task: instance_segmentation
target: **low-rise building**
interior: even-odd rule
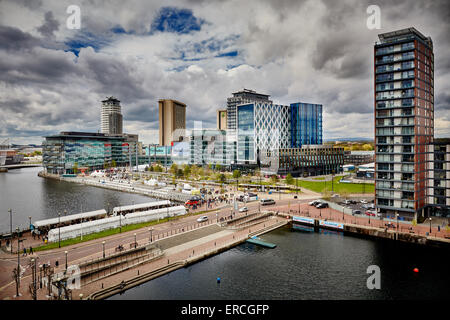
[[[88,171],[102,169],[115,163],[118,166],[134,166],[136,163],[136,157],[137,135],[110,135],[102,133],[72,132],[62,132],[59,134],[45,137],[43,144],[43,166],[48,173],[59,174],[70,174],[81,168]]]
[[[261,170],[262,174],[269,174],[286,175],[290,172],[293,177],[301,177],[341,173],[343,164],[344,153],[344,149],[340,147],[335,147],[327,145],[304,145],[300,148],[286,148],[274,150],[261,150],[260,154]]]

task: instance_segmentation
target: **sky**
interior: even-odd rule
[[[194,121],[203,121],[203,128],[216,128],[216,110],[226,108],[226,99],[233,92],[246,88],[270,95],[275,104],[287,104],[298,102],[323,104],[323,139],[359,137],[374,139],[373,89],[373,46],[379,34],[409,27],[414,27],[433,40],[435,61],[435,137],[450,137],[450,22],[450,1],[375,0],[256,0],[252,1],[226,0],[122,1],[0,0],[0,141],[5,138],[16,144],[42,143],[44,136],[64,131],[80,131],[97,132],[100,128],[101,101],[112,95],[121,101],[125,132],[138,134],[144,143],[158,143],[158,99],[169,98],[187,103],[187,127],[192,129]],[[380,29],[368,29],[368,5],[377,5],[380,9]],[[73,14],[66,9],[72,4],[80,8],[80,29],[69,29],[67,23]]]

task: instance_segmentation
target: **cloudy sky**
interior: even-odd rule
[[[203,127],[215,127],[216,109],[225,107],[227,97],[237,90],[247,88],[271,95],[272,101],[282,104],[297,102],[321,103],[324,107],[324,138],[357,137],[373,138],[373,46],[378,34],[412,26],[434,41],[435,67],[435,133],[437,137],[450,136],[450,42],[450,1],[305,0],[205,1],[200,0],[172,1],[91,1],[0,0],[0,140],[10,136],[12,143],[42,143],[42,136],[63,131],[97,131],[100,127],[100,101],[111,94],[121,100],[125,132],[138,133],[145,144],[158,142],[157,99],[171,98],[186,102],[188,127],[193,127],[193,120],[203,120]],[[366,22],[369,16],[366,11],[368,5],[378,5],[381,10],[381,29],[368,30]],[[70,15],[66,11],[69,5],[78,5],[81,11],[81,29],[69,29],[66,22]]]

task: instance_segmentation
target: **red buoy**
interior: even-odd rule
[[[418,268],[414,268],[413,270],[416,274],[417,272],[418,274],[419,270]]]

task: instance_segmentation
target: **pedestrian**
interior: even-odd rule
[[[26,248],[23,248],[23,256],[26,256],[27,254]]]
[[[31,245],[29,250],[30,252],[30,254],[33,254],[33,249]]]

